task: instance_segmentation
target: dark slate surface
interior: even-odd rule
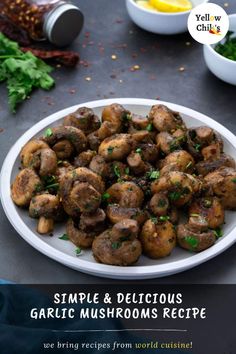
[[[83,32],[80,37],[70,48],[79,51],[82,61],[89,61],[89,66],[82,65],[75,70],[59,68],[53,73],[57,83],[55,89],[47,93],[40,91],[34,93],[29,101],[20,107],[15,116],[8,112],[6,90],[3,84],[0,88],[0,128],[4,129],[0,134],[1,147],[0,152],[0,160],[1,164],[12,145],[25,131],[47,115],[72,105],[96,99],[118,97],[134,97],[155,98],[159,97],[163,100],[180,104],[207,114],[224,125],[236,134],[235,112],[236,108],[236,88],[220,81],[209,72],[204,63],[201,46],[192,40],[188,34],[169,37],[155,35],[145,32],[134,25],[128,17],[123,0],[77,1],[85,15],[86,23]],[[8,221],[1,207],[0,214],[0,278],[4,278],[21,283],[49,283],[54,282],[63,283],[91,283],[109,281],[102,279],[82,274],[65,267],[41,254],[27,244],[14,230]],[[158,283],[236,283],[236,245],[223,254],[212,260],[192,270],[176,275],[151,281]],[[236,4],[231,0],[226,10],[230,13],[236,12]],[[140,65],[140,70],[131,73],[130,68],[134,65]],[[111,60],[111,54],[117,55],[117,60]],[[224,0],[213,1],[223,6]],[[186,67],[184,72],[179,71],[179,67]],[[86,81],[85,77],[90,77],[92,81]],[[191,42],[190,46],[186,46],[186,42]]]

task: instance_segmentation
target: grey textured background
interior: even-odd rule
[[[54,112],[75,104],[97,99],[117,97],[134,97],[155,98],[159,97],[163,100],[180,104],[207,114],[224,125],[236,134],[235,112],[236,108],[236,88],[220,81],[207,70],[202,55],[202,47],[191,39],[187,33],[182,35],[168,37],[155,35],[145,32],[134,25],[128,17],[123,0],[83,0],[77,1],[85,15],[85,26],[83,32],[70,49],[79,51],[82,61],[89,61],[89,66],[81,65],[76,69],[57,68],[53,74],[57,81],[55,89],[49,92],[36,91],[29,100],[19,108],[16,115],[10,114],[7,105],[6,87],[2,84],[0,88],[0,126],[3,130],[0,134],[1,147],[0,152],[0,163],[1,165],[8,151],[17,139],[29,128],[41,119]],[[100,283],[109,281],[80,273],[65,267],[41,254],[30,246],[14,231],[0,206],[0,278],[4,278],[21,283]],[[236,245],[218,257],[196,268],[178,275],[149,281],[157,283],[236,283]],[[226,9],[228,13],[236,13],[236,4],[234,0],[230,0]],[[140,65],[140,70],[131,73],[130,68],[134,65]],[[223,6],[225,1],[217,0],[215,3]],[[117,55],[117,60],[111,60],[111,54]],[[184,72],[179,71],[179,67],[186,67]],[[91,81],[85,81],[87,77],[91,77]],[[191,42],[190,46],[186,46],[186,42]]]

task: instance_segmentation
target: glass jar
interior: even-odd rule
[[[26,30],[31,38],[37,41],[47,39],[52,43],[58,46],[62,46],[69,45],[79,34],[83,26],[84,17],[79,8],[68,1],[54,0],[3,0],[1,3],[1,13],[6,16],[17,25]]]

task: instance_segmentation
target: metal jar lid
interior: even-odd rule
[[[49,41],[55,45],[60,47],[68,45],[73,42],[73,41],[79,34],[83,26],[84,21],[84,17],[82,13],[79,8],[71,4],[62,4],[50,12],[46,17],[43,30],[45,35]]]

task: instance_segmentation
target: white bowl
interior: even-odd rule
[[[216,44],[212,45],[204,45],[203,50],[205,61],[210,71],[220,79],[224,81],[233,85],[236,85],[236,61],[231,60],[226,58],[215,51],[214,48]],[[231,14],[233,15],[229,15],[229,29],[230,31],[234,31],[236,34],[236,14]]]
[[[180,112],[188,127],[207,125],[211,127],[220,133],[224,142],[224,151],[236,159],[236,137],[228,130],[220,124],[212,119],[198,112],[176,104],[165,102],[145,99],[133,98],[116,98],[104,100],[89,102],[68,108],[54,114],[40,121],[25,133],[14,145],[9,152],[4,162],[1,173],[0,180],[0,189],[1,201],[5,212],[9,220],[21,237],[36,249],[51,258],[67,266],[82,272],[108,278],[134,280],[161,277],[177,273],[194,267],[218,255],[232,245],[236,240],[236,223],[235,212],[231,211],[226,211],[226,223],[223,228],[224,234],[211,248],[197,254],[189,252],[177,246],[170,256],[159,260],[153,260],[142,255],[139,260],[134,266],[128,267],[123,267],[100,264],[95,261],[90,250],[85,251],[80,257],[76,257],[75,252],[75,247],[71,242],[60,240],[58,237],[65,233],[65,224],[61,223],[55,224],[54,237],[50,237],[39,235],[35,230],[37,222],[33,219],[29,218],[28,211],[17,207],[13,202],[10,196],[10,186],[16,175],[19,171],[20,161],[20,153],[22,146],[32,138],[40,136],[48,127],[59,124],[64,116],[73,112],[79,107],[86,106],[92,108],[96,114],[100,116],[104,107],[115,102],[123,105],[132,112],[145,116],[150,110],[152,105],[157,104],[164,104],[173,110]]]
[[[135,0],[126,0],[126,4],[129,15],[135,24],[144,29],[150,32],[158,34],[169,35],[182,33],[187,31],[187,22],[190,11],[181,12],[175,13],[167,13],[154,11],[140,7],[141,6],[137,5]],[[191,0],[193,7],[195,7],[203,3],[207,3],[209,0]]]

